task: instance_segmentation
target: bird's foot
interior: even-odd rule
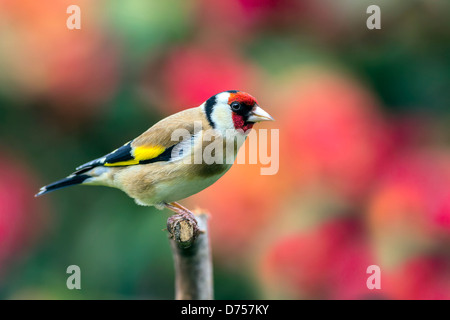
[[[176,213],[176,214],[168,218],[167,224],[167,228],[172,237],[178,242],[183,243],[189,243],[197,237],[202,232],[199,228],[197,221],[194,215],[191,211],[186,208],[175,202],[163,204],[167,208]]]

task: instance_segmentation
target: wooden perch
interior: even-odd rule
[[[209,215],[203,213],[195,215],[198,224],[198,228],[191,220],[176,215],[169,218],[167,224],[167,228],[169,232],[172,251],[174,259],[175,269],[175,298],[178,300],[209,300],[213,299],[212,263],[207,220]]]

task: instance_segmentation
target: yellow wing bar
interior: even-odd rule
[[[123,166],[139,164],[140,161],[144,161],[153,159],[162,154],[165,150],[167,149],[161,146],[140,146],[131,148],[131,144],[127,144],[111,154],[109,158],[108,156],[103,166]],[[128,159],[123,155],[124,151],[127,151],[128,155]],[[114,158],[114,154],[117,152],[119,156]],[[130,150],[119,150],[125,147]],[[113,161],[118,160],[120,161]]]

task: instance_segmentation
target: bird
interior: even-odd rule
[[[123,191],[139,205],[153,206],[159,209],[167,208],[179,215],[196,223],[193,213],[177,202],[209,187],[225,174],[232,165],[239,149],[255,123],[263,121],[273,121],[272,116],[260,107],[256,99],[248,93],[237,90],[228,90],[214,95],[197,107],[186,109],[162,119],[139,136],[108,154],[77,167],[73,173],[63,179],[42,187],[36,195],[38,197],[53,191],[75,185],[97,185],[117,188]],[[224,150],[227,141],[232,143],[237,148],[233,150],[232,161],[218,161],[210,163],[203,159],[196,161],[195,154],[202,154],[211,143],[216,142],[218,147],[212,154],[217,153],[220,160],[220,149]],[[184,139],[174,139],[174,133],[184,133]],[[212,137],[205,139],[207,132]],[[224,158],[227,152],[222,152]]]

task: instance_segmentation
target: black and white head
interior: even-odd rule
[[[223,133],[228,130],[232,129],[248,133],[255,123],[258,122],[270,120],[274,120],[270,115],[259,106],[256,99],[249,94],[241,91],[234,90],[230,90],[215,95],[208,99],[203,105],[204,111],[211,126],[218,131]]]

